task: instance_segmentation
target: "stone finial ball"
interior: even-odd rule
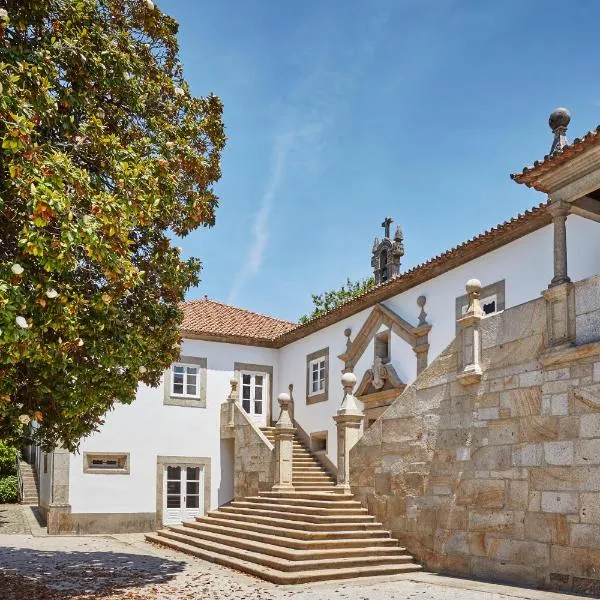
[[[289,394],[284,392],[279,394],[278,399],[281,402],[289,402],[290,400],[290,396]]]
[[[342,385],[344,388],[349,387],[353,388],[356,384],[357,380],[355,375],[351,372],[348,372],[343,374],[341,379]]]
[[[418,297],[416,302],[417,304],[420,308],[423,308],[426,303],[426,296],[422,295]]]
[[[553,131],[559,127],[566,127],[570,124],[571,116],[569,109],[563,107],[559,107],[552,112],[549,117],[549,123],[550,127]]]
[[[232,388],[237,386],[238,382],[237,378],[233,377],[230,380],[230,384]]]
[[[466,284],[466,290],[468,294],[474,293],[480,291],[482,287],[481,282],[477,279],[470,279]]]
[[[350,328],[346,328],[344,331],[344,335],[347,337],[350,337],[351,333],[351,329]]]

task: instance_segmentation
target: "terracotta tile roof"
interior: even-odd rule
[[[206,299],[184,303],[183,336],[235,343],[279,348],[350,316],[483,255],[550,224],[553,220],[547,210],[548,203],[543,203],[498,225],[391,279],[348,301],[325,314],[303,324],[295,324]],[[419,309],[415,306],[415,320]]]
[[[273,340],[296,326],[296,324],[218,302],[207,298],[186,302],[182,305],[184,316],[181,328],[184,337],[195,336],[216,340],[255,345],[272,345]]]
[[[533,166],[525,167],[520,173],[510,174],[511,179],[519,183],[522,183],[539,191],[547,193],[549,190],[546,186],[539,182],[539,178],[559,166],[570,160],[588,148],[600,142],[600,125],[594,130],[590,131],[581,138],[575,138],[573,142],[562,149],[550,155],[546,155],[543,160],[534,162]]]

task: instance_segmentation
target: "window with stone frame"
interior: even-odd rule
[[[329,347],[312,353],[307,356],[306,389],[306,404],[312,404],[318,402],[327,401],[328,395]]]
[[[486,286],[482,288],[480,295],[480,301],[482,309],[485,315],[490,315],[505,310],[505,279]],[[468,309],[468,297],[466,294],[456,299],[456,319],[462,318]]]
[[[206,395],[207,359],[205,358],[190,356],[180,356],[178,361],[172,364],[170,368],[165,372],[164,379],[164,404],[168,405],[194,407],[206,407]]]
[[[199,378],[200,372],[198,365],[194,365],[174,363],[171,368],[172,372],[171,383],[171,395],[193,398],[199,398],[200,394]]]
[[[112,474],[130,474],[129,457],[129,453],[120,453],[110,452],[104,453],[88,452],[84,452],[83,461],[83,469],[84,473],[93,474],[101,474],[105,473]]]

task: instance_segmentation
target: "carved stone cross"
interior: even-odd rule
[[[385,238],[389,238],[390,236],[390,227],[394,220],[390,217],[386,217],[382,223],[381,225],[385,230]]]

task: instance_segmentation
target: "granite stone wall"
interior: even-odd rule
[[[578,344],[556,349],[547,349],[546,301],[538,299],[483,319],[480,327],[482,338],[482,377],[480,382],[465,386],[457,381],[459,337],[455,340],[375,422],[351,451],[351,485],[359,500],[430,570],[497,579],[568,591],[600,593],[600,278],[595,277],[574,285]]]
[[[234,403],[234,424],[233,428],[234,448],[234,500],[241,500],[248,496],[256,496],[258,492],[271,490],[275,480],[275,452],[274,447],[268,440],[253,421],[248,416],[238,403]],[[227,406],[223,404],[222,423],[224,422]]]

